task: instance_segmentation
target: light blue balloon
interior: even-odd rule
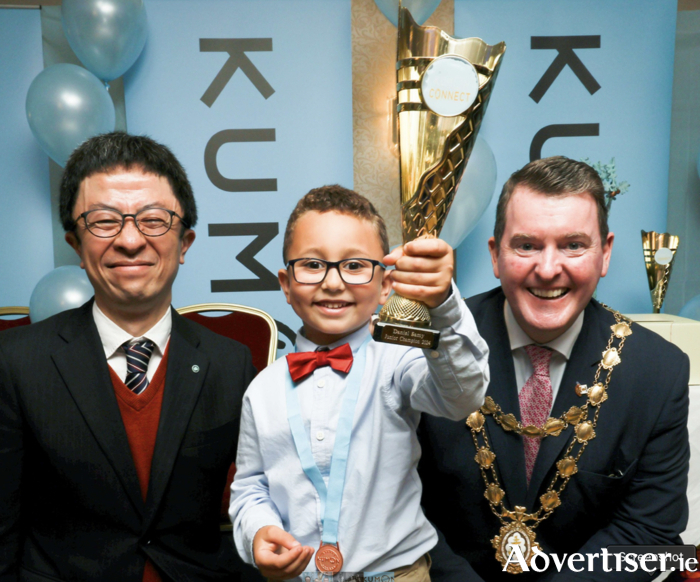
[[[679,316],[700,321],[700,295],[698,295],[689,300],[679,313]]]
[[[27,93],[26,106],[26,113],[31,130],[44,151],[60,165],[64,166],[72,151],[86,139],[99,134],[113,131],[115,127],[115,109],[107,89],[93,74],[81,67],[71,64],[57,64],[44,69],[32,82]]]
[[[43,320],[63,311],[79,307],[89,300],[94,294],[93,288],[84,270],[77,266],[63,266],[55,269],[43,277],[38,283],[32,293],[30,300],[30,318],[33,323]]]
[[[439,5],[441,0],[402,0],[402,6],[408,9],[417,24],[422,25],[429,18]],[[384,15],[394,26],[398,26],[398,18],[399,0],[375,0],[376,5]]]
[[[61,9],[63,29],[71,47],[84,66],[102,80],[109,81],[119,77],[132,66],[144,48],[147,35],[147,23],[146,12],[143,0],[63,0]]]
[[[489,205],[493,197],[496,183],[497,169],[495,157],[488,143],[480,137],[477,139],[440,236],[444,240],[454,248],[458,246],[474,228]]]

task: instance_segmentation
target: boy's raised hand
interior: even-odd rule
[[[383,259],[383,263],[388,266],[394,265],[396,269],[390,272],[394,291],[405,298],[421,301],[431,308],[441,305],[449,296],[454,267],[453,249],[443,240],[436,238],[419,238],[395,249]]]
[[[299,576],[305,569],[309,562],[314,551],[311,547],[301,545],[291,534],[276,526],[263,526],[256,534],[253,541],[253,551],[255,563],[263,576],[275,580],[286,580]]]

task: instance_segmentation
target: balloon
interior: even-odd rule
[[[439,5],[441,0],[402,0],[402,6],[408,9],[416,23],[422,25],[432,14]],[[375,0],[376,5],[384,15],[394,26],[398,26],[398,16],[399,0]]]
[[[113,131],[115,126],[115,109],[107,89],[93,74],[81,67],[71,64],[57,64],[44,69],[32,82],[27,93],[26,112],[31,130],[44,151],[60,165],[64,166],[73,150],[85,140],[95,135]]]
[[[119,77],[131,67],[142,51],[146,41],[147,31],[147,19],[143,0],[63,0],[61,9],[63,29],[71,47],[84,66],[102,80],[109,81]]]
[[[694,297],[683,307],[679,313],[679,316],[700,321],[700,294]]]
[[[94,290],[84,270],[77,266],[63,266],[55,269],[43,277],[33,290],[30,300],[30,318],[33,323],[43,320],[63,311],[81,306],[94,295]]]
[[[497,170],[494,154],[486,141],[478,136],[440,236],[444,240],[454,248],[458,246],[474,228],[489,205],[494,193]]]

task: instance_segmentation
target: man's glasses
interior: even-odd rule
[[[352,258],[335,262],[314,258],[301,258],[288,261],[286,267],[291,269],[295,282],[302,284],[319,284],[324,282],[330,268],[336,268],[343,282],[350,285],[362,285],[371,282],[373,278],[375,267],[386,268],[381,262],[376,260],[360,258]]]
[[[123,214],[115,210],[103,209],[96,209],[81,213],[75,223],[82,218],[88,231],[95,236],[102,238],[109,238],[117,236],[122,231],[127,217],[133,218],[136,227],[144,236],[155,237],[164,235],[171,229],[173,222],[173,216],[183,220],[175,211],[160,208],[146,208],[134,214]]]

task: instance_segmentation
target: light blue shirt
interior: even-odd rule
[[[489,378],[487,345],[479,335],[473,318],[454,285],[452,294],[444,304],[430,311],[434,327],[442,331],[439,348],[433,351],[374,342],[368,343],[366,364],[355,414],[340,516],[338,541],[346,572],[389,571],[411,564],[436,545],[437,533],[425,517],[420,506],[422,487],[416,470],[421,451],[416,435],[421,411],[461,421],[483,403]],[[286,415],[285,388],[288,369],[285,357],[281,358],[258,375],[244,395],[237,460],[237,470],[232,489],[230,512],[238,552],[247,563],[253,563],[252,541],[261,526],[275,525],[291,533],[301,544],[318,548],[321,538],[320,500],[315,488],[304,473],[295,448]],[[316,370],[297,385],[303,421],[308,433],[315,462],[327,483],[346,375],[326,366]],[[364,327],[328,347],[333,348],[348,342],[355,353],[370,331]],[[299,334],[296,343],[299,351],[314,351],[318,346]]]

